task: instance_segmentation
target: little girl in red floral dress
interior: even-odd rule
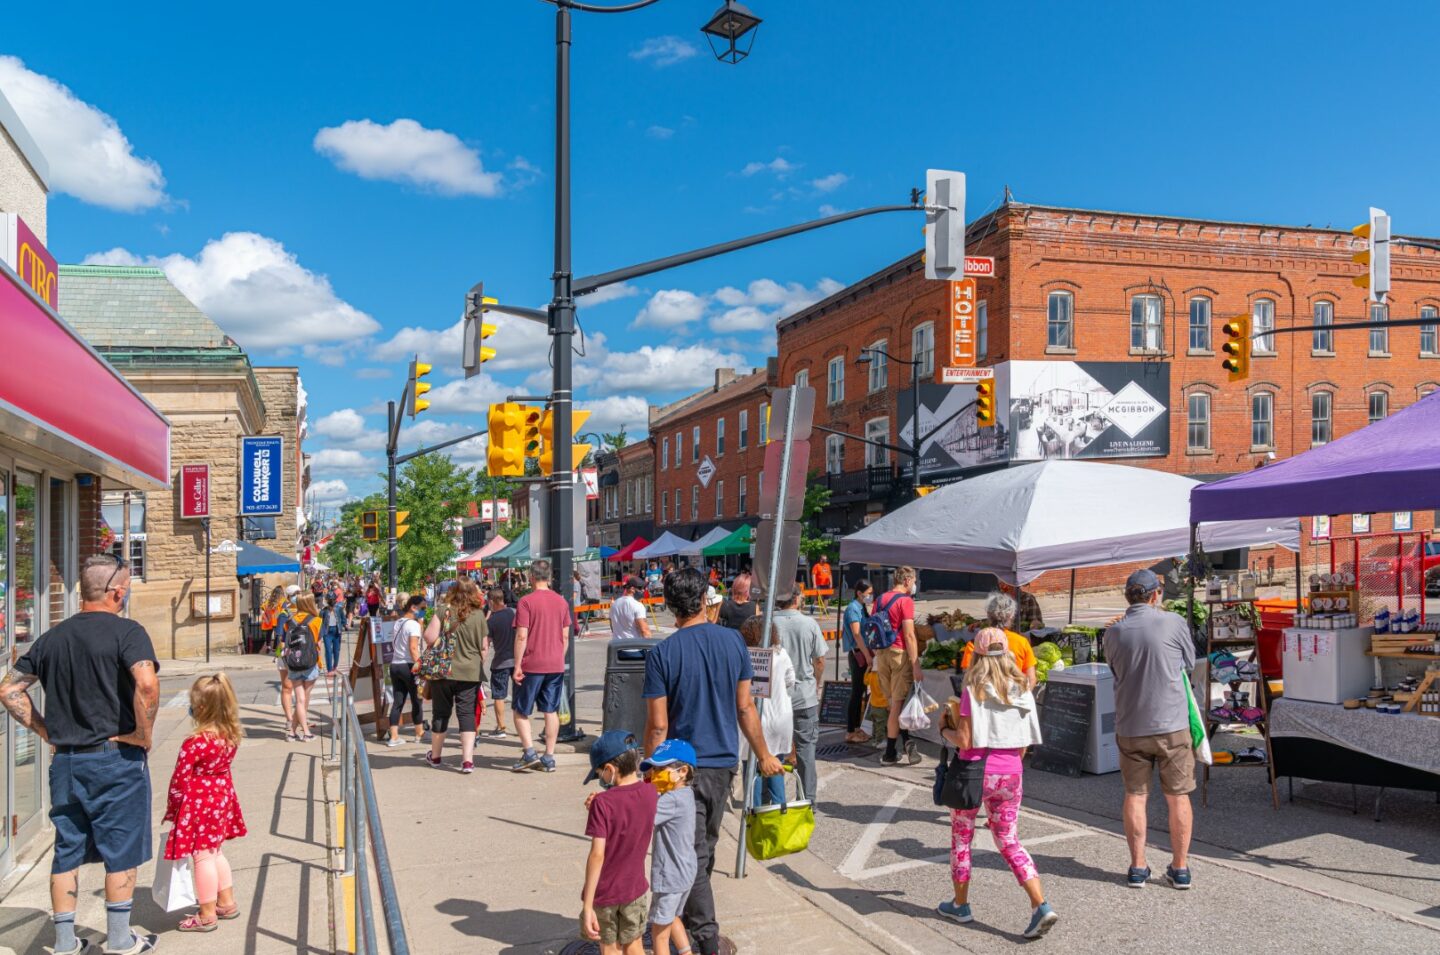
[[[199,912],[179,923],[180,932],[211,932],[218,927],[218,919],[236,919],[241,912],[234,898],[231,868],[222,851],[224,841],[244,836],[247,832],[232,780],[231,765],[242,736],[237,699],[229,679],[223,673],[199,678],[188,693],[195,732],[183,742],[171,781],[164,821],[175,823],[165,844],[164,858],[171,861],[191,856]]]

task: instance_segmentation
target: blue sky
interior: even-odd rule
[[[574,36],[575,268],[591,273],[842,209],[904,200],[930,165],[966,171],[970,219],[994,207],[1008,183],[1019,201],[1293,224],[1352,226],[1372,203],[1387,208],[1401,233],[1440,235],[1440,192],[1434,188],[1440,106],[1427,72],[1440,15],[1431,3],[1096,4],[753,0],[763,20],[751,58],[736,67],[714,62],[698,29],[719,0],[667,0],[622,16],[577,15]],[[311,400],[311,449],[321,496],[334,500],[375,487],[385,401],[401,389],[410,352],[436,364],[434,406],[406,437],[408,447],[482,428],[485,404],[549,379],[545,338],[514,322],[501,330],[492,375],[459,380],[458,320],[465,290],[476,280],[506,300],[540,306],[550,294],[553,177],[553,9],[534,0],[490,0],[468,4],[350,5],[250,3],[242,18],[219,8],[157,2],[143,9],[86,4],[7,24],[0,50],[0,83],[54,166],[49,245],[62,261],[155,262],[263,363],[299,362]],[[718,365],[760,366],[773,350],[774,320],[919,248],[920,218],[899,214],[856,223],[647,278],[581,310],[590,352],[576,363],[582,407],[594,408],[593,427],[643,433],[646,406],[704,386]]]

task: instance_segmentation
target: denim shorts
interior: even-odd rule
[[[508,699],[510,693],[511,679],[513,672],[513,666],[509,667],[493,668],[490,675],[490,683],[491,699],[502,701]]]
[[[515,684],[512,706],[515,713],[528,718],[537,707],[541,713],[558,713],[564,688],[564,673],[526,673],[523,680]]]
[[[107,743],[101,751],[90,753],[58,753],[50,760],[49,779],[52,807],[49,814],[56,831],[52,873],[70,872],[83,864],[103,862],[107,873],[122,872],[139,867],[151,858],[151,792],[146,751],[138,747]]]

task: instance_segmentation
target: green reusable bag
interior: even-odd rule
[[[785,801],[783,797],[781,804],[747,808],[746,846],[750,855],[757,860],[770,860],[805,850],[815,827],[815,818],[813,808],[809,800]],[[796,796],[802,796],[799,779],[796,775]]]

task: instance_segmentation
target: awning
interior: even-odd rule
[[[748,556],[754,539],[754,528],[749,525],[742,525],[726,537],[702,549],[702,556],[707,557],[736,556]]]
[[[636,552],[649,546],[651,542],[642,537],[637,537],[624,547],[607,558],[612,561],[621,562],[635,559]]]
[[[516,566],[512,558],[522,563],[528,563],[530,559],[530,530],[527,528],[513,541],[499,550],[481,559],[484,564]]]
[[[693,543],[667,531],[661,534],[654,542],[633,552],[633,558],[644,560],[655,558],[674,556],[684,553],[689,553]]]
[[[462,571],[478,569],[484,559],[509,545],[510,541],[501,535],[497,535],[481,547],[472,553],[461,558],[457,562],[457,568]]]
[[[252,542],[237,542],[237,578],[259,574],[300,572],[300,566],[298,561],[262,547]]]

